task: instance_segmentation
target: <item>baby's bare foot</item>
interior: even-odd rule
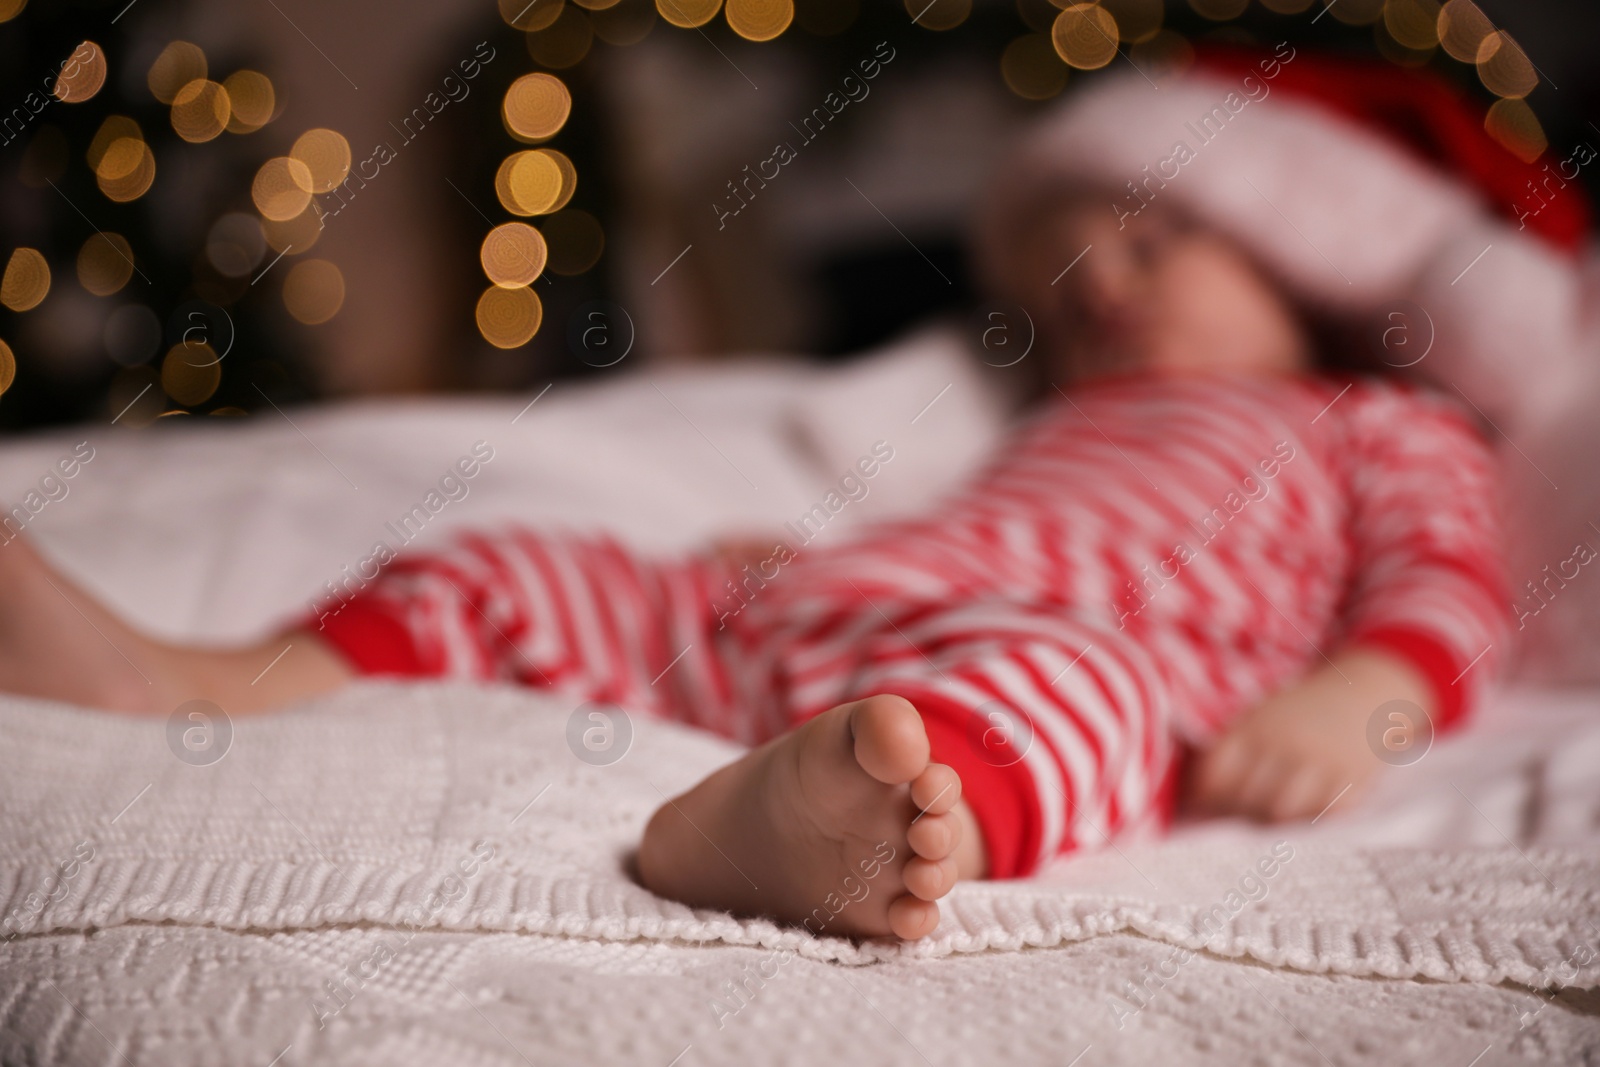
[[[815,934],[920,938],[933,931],[940,917],[936,902],[955,885],[962,823],[955,812],[961,784],[953,768],[930,762],[930,746],[919,715],[909,701],[896,696],[877,696],[836,707],[716,772],[654,813],[637,857],[642,881],[652,891],[691,905],[773,917],[804,926]]]

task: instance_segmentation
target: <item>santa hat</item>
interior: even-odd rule
[[[1299,301],[1324,313],[1373,321],[1398,298],[1426,308],[1438,333],[1438,354],[1416,372],[1459,387],[1492,413],[1534,419],[1563,405],[1583,368],[1572,357],[1574,338],[1551,333],[1572,323],[1571,254],[1585,246],[1590,212],[1578,186],[1545,160],[1524,163],[1484,132],[1484,110],[1435,74],[1280,45],[1274,52],[1208,49],[1190,70],[1155,84],[1135,68],[1107,72],[1060,104],[997,166],[976,212],[972,248],[980,277],[1001,278],[1014,241],[1044,205],[1069,189],[1105,193],[1109,211],[1131,215],[1163,200],[1237,240]],[[1533,334],[1547,342],[1542,351],[1508,362]]]
[[[1398,368],[1425,354],[1409,371],[1470,402],[1512,444],[1501,451],[1514,574],[1530,575],[1571,555],[1575,538],[1589,539],[1600,479],[1592,461],[1600,442],[1600,267],[1588,232],[1590,215],[1572,166],[1594,159],[1588,146],[1525,163],[1485,134],[1483,108],[1433,74],[1279,47],[1275,53],[1209,52],[1188,71],[1153,84],[1125,63],[1061,102],[997,167],[976,214],[973,249],[979,274],[1002,279],[1009,252],[1043,205],[1069,190],[1104,195],[1119,214],[1166,201],[1240,242],[1291,295],[1323,312],[1386,327],[1399,300],[1418,310],[1418,344],[1390,363]],[[1529,661],[1546,677],[1600,679],[1592,622],[1600,616],[1600,585],[1565,591],[1537,620],[1541,633],[1528,640]]]

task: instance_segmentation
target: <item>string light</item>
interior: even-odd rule
[[[0,24],[9,21],[17,16],[25,7],[28,0],[0,0]]]
[[[310,202],[313,184],[311,172],[302,161],[289,157],[276,157],[265,162],[258,171],[252,185],[252,199],[257,209],[264,218],[276,221],[288,221],[305,211]]]
[[[729,0],[722,17],[728,20],[728,28],[746,40],[757,42],[772,40],[787,29],[795,17],[794,0]],[[966,5],[971,11],[971,0],[940,0],[935,4]]]
[[[252,70],[240,70],[230,75],[223,83],[231,101],[232,109],[227,127],[228,133],[247,134],[257,131],[271,121],[276,106],[275,91],[271,81],[266,75]]]
[[[1439,45],[1439,14],[1441,6],[1438,0],[1389,0],[1384,6],[1383,18],[1385,27],[1391,37],[1403,47],[1415,51],[1430,51]]]
[[[345,286],[342,274],[336,265],[327,260],[312,259],[297,263],[289,272],[284,284],[283,297],[286,308],[295,319],[307,325],[319,325],[332,319],[341,308],[345,297]]]
[[[205,79],[208,74],[208,64],[203,51],[194,43],[178,40],[168,44],[153,63],[148,73],[147,84],[154,97],[164,104],[171,105],[182,88],[195,80]]]
[[[1439,12],[1437,24],[1437,30],[1440,43],[1447,53],[1461,62],[1476,63],[1481,43],[1495,29],[1487,16],[1470,0],[1449,0]]]
[[[556,210],[569,199],[576,180],[576,173],[566,155],[550,150],[516,152],[503,162],[497,172],[495,181],[497,197],[507,210],[516,215],[533,216]]]
[[[173,99],[170,120],[175,131],[184,140],[193,143],[202,143],[214,139],[227,129],[232,110],[229,93],[222,84],[204,79],[197,79],[182,87]]]
[[[221,382],[221,362],[210,345],[204,342],[186,342],[171,347],[163,360],[160,375],[161,389],[175,402],[188,406],[204,403],[215,393]]]
[[[1548,141],[1538,120],[1526,103],[1520,98],[1500,99],[1490,108],[1485,120],[1485,129],[1501,144],[1526,163],[1532,163],[1542,155],[1548,146]]]
[[[134,268],[133,251],[129,242],[117,233],[96,233],[87,239],[80,249],[77,258],[77,273],[80,284],[87,291],[98,296],[110,296],[121,290],[131,278]]]
[[[542,321],[542,305],[536,294],[527,287],[512,289],[492,285],[479,299],[476,309],[476,321],[481,334],[490,344],[503,349],[515,348],[527,343],[536,333]]]
[[[1116,54],[1119,42],[1119,29],[1112,15],[1098,4],[1078,3],[1064,8],[1053,23],[1051,35],[1055,50],[1068,65],[1081,69],[1094,70],[1109,64]]]
[[[105,83],[108,67],[104,51],[94,42],[85,40],[73,52],[67,65],[62,68],[52,88],[52,94],[64,103],[80,103],[94,97]]]
[[[529,286],[541,274],[547,258],[547,246],[539,231],[524,223],[514,222],[497,225],[485,238],[480,250],[480,260],[485,273],[495,285],[508,289]]]
[[[350,170],[352,155],[348,142],[341,134],[329,129],[317,128],[303,133],[295,142],[288,156],[303,165],[310,179],[310,192],[318,194],[330,192],[344,182]]]
[[[297,255],[307,252],[317,243],[323,228],[318,212],[308,201],[308,206],[297,215],[286,220],[262,219],[261,228],[268,245],[274,252]]]
[[[713,20],[722,8],[722,0],[654,0],[657,10],[662,18],[669,23],[680,28],[698,28]]]
[[[1539,79],[1536,71],[1523,49],[1506,32],[1498,30],[1487,35],[1480,44],[1476,61],[1477,72],[1484,86],[1500,98],[1524,98],[1537,87]]]
[[[530,142],[542,141],[554,136],[562,127],[570,114],[571,98],[566,86],[555,76],[543,73],[533,73],[518,78],[507,91],[502,104],[502,114],[508,130],[518,139]]]
[[[0,395],[4,394],[14,382],[16,374],[16,362],[14,354],[10,347],[4,340],[0,340]]]
[[[39,305],[48,294],[51,286],[51,273],[45,257],[37,249],[22,247],[15,249],[0,280],[0,304],[16,312],[28,311]]]
[[[150,188],[155,176],[155,157],[142,138],[124,137],[112,142],[106,149],[96,169],[97,183],[103,194],[114,202],[125,203],[138,199]]]

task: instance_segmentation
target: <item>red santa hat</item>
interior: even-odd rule
[[[1000,279],[1011,248],[1045,204],[1069,190],[1107,195],[1108,210],[1129,216],[1164,200],[1238,241],[1296,298],[1321,312],[1374,321],[1398,298],[1428,310],[1432,359],[1416,371],[1461,389],[1491,413],[1532,420],[1564,405],[1583,369],[1574,357],[1573,253],[1586,246],[1590,212],[1569,167],[1519,160],[1484,131],[1484,109],[1436,75],[1372,61],[1313,54],[1284,44],[1271,51],[1208,49],[1189,71],[1154,82],[1128,64],[1100,75],[1049,113],[997,167],[976,212],[973,248],[978,275]],[[1543,349],[1527,351],[1534,335]]]

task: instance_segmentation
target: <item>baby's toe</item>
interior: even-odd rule
[[[961,784],[958,773],[948,765],[934,763],[929,765],[911,784],[911,796],[918,809],[928,815],[941,815],[953,809],[961,797]]]
[[[907,894],[894,899],[889,906],[888,918],[891,931],[897,936],[905,940],[916,940],[928,935],[937,927],[940,915],[938,905]]]
[[[934,901],[946,895],[956,884],[958,877],[958,867],[953,857],[934,860],[915,857],[908,861],[903,871],[902,879],[909,893],[923,901]]]
[[[919,816],[911,825],[907,833],[908,844],[916,855],[929,860],[939,860],[952,855],[961,839],[962,826],[960,820],[953,814]]]

